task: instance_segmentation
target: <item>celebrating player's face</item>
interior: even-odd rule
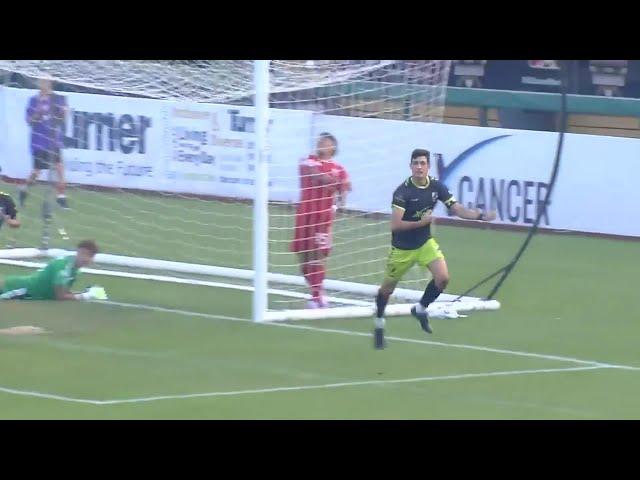
[[[329,138],[321,138],[318,143],[317,149],[318,157],[322,159],[328,159],[332,158],[335,154],[336,150],[336,146],[333,141]]]
[[[429,170],[429,165],[426,156],[420,156],[412,159],[411,164],[412,177],[417,180],[426,180]]]

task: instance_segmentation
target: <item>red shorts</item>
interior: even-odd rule
[[[296,224],[294,238],[290,246],[290,251],[300,253],[315,251],[320,251],[326,255],[330,252],[332,245],[332,222],[327,222],[316,224],[309,224],[305,215],[296,215]]]

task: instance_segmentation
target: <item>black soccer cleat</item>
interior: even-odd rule
[[[411,314],[416,318],[417,318],[420,324],[422,329],[426,332],[430,334],[432,333],[432,329],[430,327],[429,322],[429,318],[427,312],[421,313],[417,312],[416,309],[415,304],[411,309]]]
[[[385,348],[386,344],[386,342],[384,336],[384,329],[382,328],[375,328],[374,333],[374,348],[378,350],[381,350]]]
[[[21,208],[24,208],[25,206],[26,199],[28,195],[26,190],[20,190],[19,193],[19,204]]]
[[[69,210],[70,208],[66,197],[58,197],[56,201],[57,201],[58,204],[62,209]]]

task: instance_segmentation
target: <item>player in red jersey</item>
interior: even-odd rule
[[[345,205],[347,192],[352,191],[347,171],[333,159],[337,152],[337,139],[327,132],[320,134],[317,145],[317,154],[302,160],[299,167],[300,175],[301,198],[296,213],[295,235],[291,245],[291,250],[299,255],[301,270],[311,290],[312,299],[308,303],[308,308],[323,308],[328,306],[323,294],[323,282],[325,277],[326,259],[331,249],[332,235],[332,226],[336,209]]]

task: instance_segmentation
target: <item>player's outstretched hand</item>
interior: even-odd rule
[[[108,300],[108,297],[104,288],[99,286],[90,287],[84,292],[78,295],[78,299],[79,298],[83,300]]]
[[[108,297],[106,291],[103,287],[97,286],[93,286],[88,289],[88,292],[92,295],[92,299],[97,300],[108,300]]]

